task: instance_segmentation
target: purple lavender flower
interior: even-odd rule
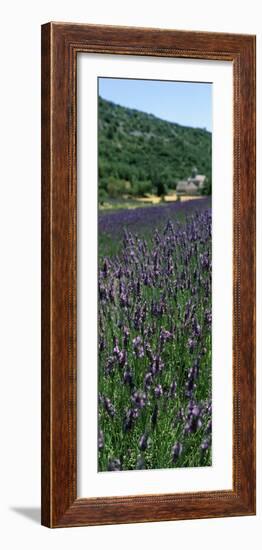
[[[129,307],[128,295],[127,294],[125,291],[122,291],[120,294],[119,300],[121,307],[125,308]]]
[[[211,433],[212,431],[212,420],[210,419],[207,424],[206,431],[207,433]]]
[[[164,362],[163,362],[161,357],[158,353],[155,358],[155,362],[156,370],[157,373],[162,372],[164,368]]]
[[[99,232],[116,243],[124,226],[129,227],[124,232],[123,246],[118,242],[116,255],[100,258],[98,274],[99,306],[99,422],[104,431],[98,431],[98,450],[104,450],[100,453],[99,468],[112,470],[152,467],[159,467],[161,451],[161,433],[164,425],[169,425],[179,439],[171,449],[173,467],[187,465],[188,454],[202,465],[209,464],[211,455],[212,414],[210,362],[212,310],[211,305],[212,280],[211,265],[211,213],[205,210],[209,199],[177,204],[166,203],[152,208],[106,212],[99,214]],[[154,453],[149,453],[146,466],[143,456],[148,447],[151,434],[154,434]],[[146,240],[140,237],[146,226],[152,237]],[[195,213],[196,205],[199,213]]]
[[[101,301],[102,302],[107,300],[108,298],[108,292],[106,287],[101,283],[99,285],[98,291],[99,289],[99,297]]]
[[[131,399],[136,408],[141,409],[146,405],[147,398],[146,393],[145,393],[142,391],[136,391],[132,394]]]
[[[104,260],[102,273],[105,278],[108,276],[109,266],[110,265],[108,260],[106,257]]]
[[[145,344],[145,351],[148,358],[152,361],[154,360],[154,357],[151,346],[150,345],[147,341]]]
[[[107,376],[110,376],[113,371],[115,364],[115,358],[113,356],[109,356],[111,357],[108,357],[105,367],[105,372]]]
[[[174,379],[170,386],[170,395],[171,397],[175,397],[176,395],[177,384],[175,380]]]
[[[120,352],[120,349],[118,344],[118,340],[116,338],[115,341],[113,351],[114,355],[118,356]]]
[[[124,415],[123,428],[124,432],[127,432],[131,430],[133,426],[134,422],[138,417],[138,409],[132,409],[132,408],[127,410],[125,416]]]
[[[189,338],[188,341],[188,348],[191,354],[194,351],[196,344],[195,340],[191,338]]]
[[[108,471],[119,471],[123,468],[121,468],[121,463],[119,459],[115,458],[114,458],[110,460],[108,466]]]
[[[172,448],[171,452],[172,456],[173,463],[174,462],[176,462],[181,455],[182,453],[183,447],[181,443],[180,442],[176,442]]]
[[[99,451],[103,449],[104,445],[104,436],[102,430],[99,430],[98,437],[98,447]]]
[[[131,387],[133,387],[133,376],[131,371],[127,369],[124,372],[123,376],[124,384],[129,385]]]
[[[109,286],[109,290],[108,294],[110,302],[115,305],[115,293],[113,284],[111,284],[110,288]]]
[[[210,326],[211,326],[212,320],[212,313],[208,308],[205,312],[205,322]]]
[[[137,336],[137,337],[133,339],[133,345],[134,353],[137,358],[142,358],[144,355],[144,350],[142,340],[143,339],[139,336]]]
[[[204,439],[201,444],[200,446],[201,450],[205,452],[206,451],[209,449],[210,445],[210,440],[208,439]]]
[[[170,331],[169,333],[169,331],[162,328],[161,327],[160,336],[160,340],[163,344],[168,341],[172,340],[172,335]]]
[[[173,224],[171,220],[168,220],[166,227],[164,230],[164,235],[168,235],[166,234],[171,233],[173,236],[174,234],[174,228]]]
[[[115,408],[111,402],[109,398],[105,397],[104,400],[104,406],[106,411],[111,418],[113,418],[115,415]]]
[[[154,392],[156,398],[160,398],[163,394],[163,389],[161,384],[159,384],[155,387]]]
[[[201,334],[201,328],[195,317],[193,317],[192,322],[192,330],[193,336],[194,338],[198,338]]]
[[[145,390],[148,390],[152,384],[153,380],[152,374],[151,372],[147,372],[145,375],[144,380],[144,386]]]
[[[194,405],[192,409],[192,415],[198,417],[199,417],[200,413],[200,407],[196,405]]]
[[[184,429],[184,433],[186,434],[190,434],[194,433],[199,429],[201,428],[202,424],[202,422],[200,418],[192,415],[190,415]]]
[[[139,448],[141,451],[145,451],[147,449],[148,445],[148,439],[149,437],[147,433],[144,433],[140,439],[139,444]]]

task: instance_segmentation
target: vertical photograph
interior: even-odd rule
[[[212,84],[204,82],[189,82],[98,77],[98,373],[98,472],[105,472],[212,466]]]

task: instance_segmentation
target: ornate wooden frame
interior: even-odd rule
[[[49,527],[57,527],[246,515],[255,514],[255,36],[107,26],[64,23],[49,23],[42,26],[42,524]],[[77,495],[76,388],[77,365],[76,314],[77,282],[76,263],[76,205],[77,185],[76,162],[76,62],[78,52],[89,52],[133,55],[193,58],[232,61],[234,85],[234,198],[233,325],[233,490],[193,493],[78,499]]]

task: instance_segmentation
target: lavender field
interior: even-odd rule
[[[212,395],[211,340],[212,309],[211,298],[211,210],[210,199],[204,199],[135,209],[99,213],[99,342],[98,385],[99,423],[98,444],[99,456],[98,471],[106,471],[208,466],[212,465]]]

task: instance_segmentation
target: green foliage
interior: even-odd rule
[[[211,183],[211,156],[212,138],[211,133],[203,129],[191,128],[168,122],[146,113],[120,106],[99,97],[99,187],[111,196],[118,196],[122,194],[144,195],[153,192],[158,185],[174,190],[178,181],[189,176],[193,166],[197,166],[199,173],[205,174]],[[211,184],[206,187],[205,194],[211,192]],[[130,182],[129,190],[123,182]]]
[[[163,180],[161,179],[160,178],[157,182],[156,186],[157,194],[160,197],[164,197],[165,193],[166,195],[167,190],[166,186]]]
[[[99,204],[102,205],[105,203],[108,195],[104,188],[99,188],[98,199]]]
[[[123,180],[113,176],[108,177],[108,184],[107,189],[109,197],[114,198],[130,192],[131,186],[131,185],[129,181]]]
[[[205,182],[204,187],[202,191],[202,194],[205,195],[212,195],[212,181],[211,177],[209,178],[207,178]]]
[[[116,459],[123,470],[191,467],[204,467],[212,465],[211,431],[212,371],[211,304],[211,260],[212,250],[211,227],[211,211],[205,210],[201,213],[201,203],[207,205],[209,199],[195,201],[194,214],[189,218],[189,204],[184,211],[184,217],[178,221],[180,208],[173,209],[173,224],[169,215],[166,225],[166,206],[158,206],[159,216],[152,224],[150,216],[141,215],[143,208],[136,211],[135,234],[129,231],[124,234],[118,223],[127,219],[127,212],[100,215],[99,236],[99,350],[98,371],[99,411],[98,416],[100,443],[98,459],[98,471],[107,471],[111,462]],[[171,450],[177,441],[181,446],[181,453],[175,460]],[[141,448],[141,438],[147,437],[145,446]],[[135,394],[142,395],[135,403]],[[101,223],[106,216],[107,224]],[[150,279],[145,280],[145,274],[149,275]],[[167,337],[163,339],[163,331]]]

